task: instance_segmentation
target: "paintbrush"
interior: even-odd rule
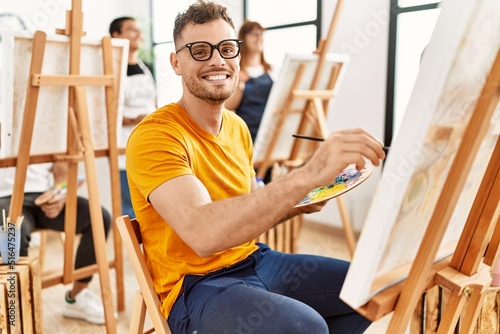
[[[306,135],[293,134],[292,136],[296,138],[303,139],[311,140],[316,141],[324,141],[324,138],[319,137],[305,136]],[[388,154],[390,147],[386,146],[384,146],[383,149],[386,155]]]

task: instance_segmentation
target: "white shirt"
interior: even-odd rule
[[[124,99],[123,116],[129,118],[135,118],[141,115],[149,114],[157,109],[157,103],[156,84],[150,71],[142,61],[138,60],[138,64],[144,72],[143,74],[136,74],[126,77],[124,81]],[[122,126],[119,147],[124,148],[135,125]],[[125,155],[119,155],[119,168],[124,171],[125,168]]]
[[[44,192],[49,189],[53,184],[53,176],[51,171],[52,163],[44,163],[40,164],[28,165],[24,190],[25,193],[34,192]],[[16,167],[10,167],[8,168],[0,168],[0,197],[11,196],[13,191]]]
[[[256,78],[264,74],[264,68],[262,65],[259,65],[255,66],[248,66],[245,70],[249,76],[250,77],[252,78]]]

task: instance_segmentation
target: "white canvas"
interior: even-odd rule
[[[277,79],[273,84],[257,135],[254,145],[254,162],[257,164],[262,161],[270,145],[270,141],[277,130],[277,124],[282,114],[282,110],[300,66],[303,62],[306,67],[298,88],[300,90],[309,90],[311,86],[318,63],[319,57],[317,54],[286,54],[285,58]],[[290,156],[294,140],[292,134],[296,134],[302,117],[306,99],[295,99],[292,105],[292,112],[288,114],[270,158],[271,161],[278,161],[288,159]],[[341,69],[333,90],[337,93],[348,64],[349,59],[347,55],[339,54],[326,54],[324,66],[320,74],[320,79],[316,90],[325,90],[328,86],[330,79],[332,68],[337,64],[342,63]],[[309,133],[301,133],[308,135],[314,135],[309,128]]]
[[[464,130],[469,120],[494,59],[500,46],[500,2],[496,0],[443,0],[440,16],[430,42],[424,54],[420,71],[399,132],[394,140],[366,220],[340,297],[353,308],[359,308],[378,292],[404,279],[407,275],[418,250],[462,138]],[[450,222],[442,222],[449,225],[436,258],[438,260],[452,254],[459,238],[493,148],[498,138],[500,126],[500,108],[496,108],[490,128],[482,144]]]
[[[25,32],[6,32],[2,32],[0,67],[0,107],[1,135],[0,158],[17,156],[26,99],[26,94],[32,51],[33,33]],[[30,155],[66,152],[66,143],[68,123],[68,86],[42,86],[39,93]],[[103,86],[86,86],[87,102],[92,136],[95,149],[103,149],[108,147],[108,129],[107,125],[105,95]],[[63,75],[69,73],[69,37],[60,35],[47,36],[42,73],[46,75]],[[112,45],[113,69],[118,79],[117,92],[118,109],[117,134],[119,139],[123,109],[123,88],[119,80],[126,75],[128,56],[128,40],[120,39],[112,39]],[[103,66],[101,40],[93,40],[82,38],[80,75],[103,75]]]

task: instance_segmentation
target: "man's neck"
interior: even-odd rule
[[[195,98],[187,99],[189,98],[182,97],[178,102],[179,105],[181,105],[195,122],[202,128],[206,131],[216,136],[219,134],[222,120],[223,103],[211,104],[205,101]]]
[[[138,64],[138,51],[130,51],[129,54],[128,61],[128,65],[133,65]]]

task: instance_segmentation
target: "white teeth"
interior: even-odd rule
[[[206,79],[212,81],[218,80],[222,80],[226,79],[226,75],[218,75],[214,76],[207,76]]]

